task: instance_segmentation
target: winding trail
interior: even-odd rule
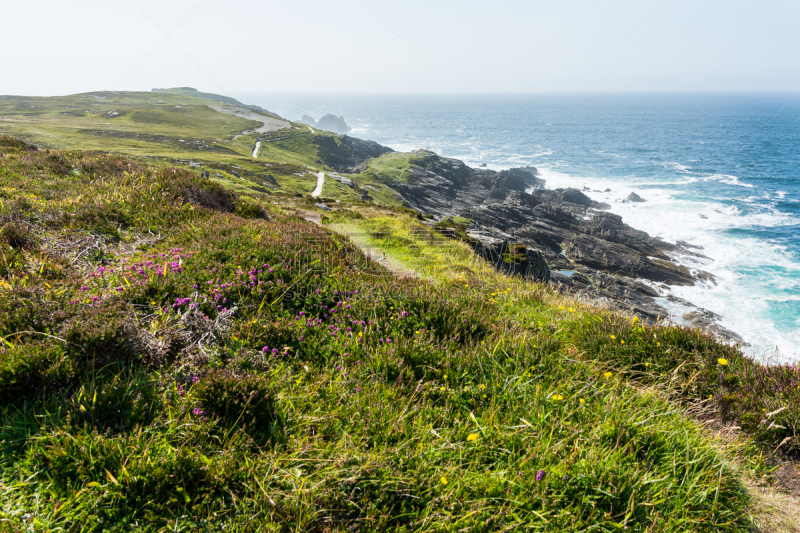
[[[317,178],[317,183],[316,188],[312,191],[311,196],[316,197],[320,196],[324,184],[325,176],[325,172],[320,172],[316,174]]]
[[[260,150],[261,145],[261,141],[257,141],[255,145],[255,146],[252,157],[257,159],[259,150]]]
[[[235,116],[244,119],[261,123],[261,126],[251,130],[245,130],[240,135],[255,133],[265,134],[287,128],[291,126],[289,122],[257,112],[251,109],[228,105],[208,105],[208,107],[216,112]]]

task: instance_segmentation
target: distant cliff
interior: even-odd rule
[[[349,127],[342,116],[338,116],[331,114],[325,114],[318,122],[308,115],[304,115],[300,120],[301,123],[323,130],[341,134],[347,133],[353,129]]]
[[[189,87],[180,87],[178,88],[154,88],[151,92],[155,93],[176,94],[210,100],[233,105],[258,111],[271,115],[277,118],[284,118],[276,114],[259,106],[244,104],[233,98],[210,93],[201,92],[196,89]]]

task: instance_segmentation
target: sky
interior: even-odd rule
[[[3,2],[0,41],[0,94],[31,95],[60,95],[99,90],[149,90],[155,87],[189,86],[218,94],[267,93],[427,94],[436,93],[728,92],[800,91],[800,3],[796,0],[487,0],[28,0]]]

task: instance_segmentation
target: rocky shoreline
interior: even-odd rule
[[[506,272],[548,281],[558,290],[578,293],[653,322],[670,319],[670,312],[656,300],[661,299],[696,308],[681,317],[685,323],[706,331],[727,342],[742,342],[741,336],[718,325],[718,315],[673,297],[669,286],[715,283],[713,276],[705,271],[688,269],[674,261],[673,255],[701,256],[699,249],[684,242],[669,243],[628,226],[620,216],[605,211],[609,206],[594,201],[578,189],[546,189],[535,168],[529,167],[500,171],[471,168],[459,160],[442,157],[427,151],[418,151],[406,181],[387,180],[386,184],[401,196],[407,206],[423,214],[433,226],[469,242],[478,253]],[[637,195],[627,201],[644,201]],[[452,223],[456,216],[462,224]]]

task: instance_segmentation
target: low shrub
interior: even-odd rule
[[[200,402],[200,406],[193,409],[195,415],[203,417],[221,417],[229,424],[246,426],[249,433],[267,436],[273,434],[277,416],[273,388],[268,374],[250,372],[237,374],[226,370],[215,370],[198,380],[192,388],[192,396]]]

